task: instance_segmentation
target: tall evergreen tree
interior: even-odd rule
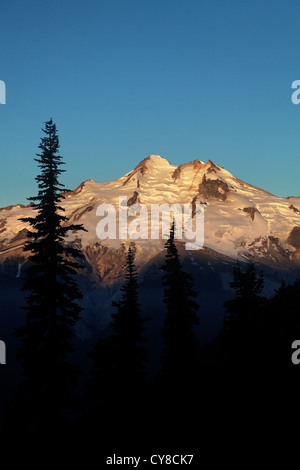
[[[109,324],[113,331],[112,335],[104,339],[100,338],[96,343],[91,353],[94,368],[93,375],[90,385],[94,395],[99,395],[106,388],[112,389],[119,386],[134,387],[144,382],[144,372],[147,356],[147,351],[143,344],[145,340],[143,334],[144,328],[143,323],[147,320],[141,317],[140,312],[140,306],[138,302],[138,289],[137,272],[135,264],[135,247],[133,243],[129,246],[126,258],[126,280],[121,289],[121,299],[117,302],[112,302],[117,311],[112,314],[112,320]]]
[[[229,285],[235,290],[235,298],[225,301],[224,305],[226,313],[224,320],[223,328],[221,335],[222,352],[230,365],[244,368],[248,370],[252,366],[256,368],[261,359],[261,347],[264,340],[263,335],[263,328],[264,318],[263,313],[266,300],[261,294],[264,284],[264,280],[263,273],[257,274],[253,263],[249,263],[246,269],[242,270],[238,262],[234,267],[233,272],[233,280]]]
[[[166,256],[165,263],[162,267],[163,272],[164,300],[167,310],[162,333],[164,343],[163,350],[162,379],[168,382],[178,381],[179,376],[182,380],[196,381],[199,375],[199,345],[192,327],[200,323],[197,314],[199,307],[195,300],[197,294],[194,290],[192,277],[187,273],[182,270],[178,251],[174,240],[175,226],[174,220],[170,232],[169,238],[165,244],[166,252]]]
[[[39,190],[37,196],[28,199],[34,203],[33,209],[37,212],[36,217],[28,217],[19,219],[30,224],[31,228],[28,232],[28,239],[23,250],[29,252],[29,266],[25,272],[23,290],[28,291],[25,324],[15,331],[21,343],[17,356],[23,367],[24,380],[21,384],[19,392],[20,407],[37,429],[45,423],[57,419],[62,408],[68,404],[71,391],[79,371],[67,358],[72,349],[73,328],[80,316],[81,308],[76,301],[82,298],[75,276],[78,269],[82,267],[82,254],[79,249],[68,244],[65,239],[69,232],[85,230],[82,225],[67,224],[68,218],[62,214],[64,210],[60,204],[64,198],[61,192],[64,185],[59,182],[59,175],[66,170],[60,168],[63,164],[62,157],[58,154],[59,142],[55,123],[50,119],[45,126],[39,147],[41,151],[35,160],[40,168],[40,173],[36,178]]]

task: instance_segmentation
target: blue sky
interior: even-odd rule
[[[177,165],[197,158],[204,161],[211,159],[241,179],[281,196],[300,195],[300,107],[291,103],[291,83],[300,78],[299,55],[299,1],[253,0],[249,2],[238,0],[69,0],[0,0],[0,79],[6,82],[6,105],[0,105],[0,206],[26,202],[26,197],[36,195],[35,177],[38,171],[34,159],[42,133],[43,123],[51,117],[56,121],[67,172],[61,181],[72,190],[86,179],[105,181],[118,178],[150,154],[159,154]]]

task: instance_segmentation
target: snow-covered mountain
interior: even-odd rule
[[[116,208],[117,218],[117,226],[119,221],[119,196],[126,197],[127,204],[123,202],[123,211],[128,210],[133,203],[145,206],[150,214],[150,205],[155,204],[191,204],[194,208],[196,203],[204,204],[204,249],[232,258],[253,259],[272,265],[282,264],[288,267],[297,266],[300,258],[300,197],[279,197],[239,180],[230,173],[210,160],[206,163],[196,160],[176,166],[157,155],[151,155],[139,163],[135,169],[115,181],[100,183],[90,180],[84,182],[72,192],[65,193],[64,207],[70,222],[82,223],[88,232],[73,233],[68,240],[81,245],[90,263],[95,250],[107,253],[107,249],[112,249],[112,253],[121,253],[121,243],[128,240],[99,240],[95,229],[101,218],[97,214],[97,207],[102,204],[111,204]],[[16,205],[0,209],[0,263],[9,257],[22,255],[22,246],[26,237],[27,224],[19,221],[20,217],[32,216],[35,212],[31,206]],[[153,240],[141,229],[141,239],[137,241],[138,248],[137,259],[139,265],[146,264],[163,249],[164,242],[161,238]],[[194,251],[190,256],[198,256]],[[114,273],[109,278],[113,279]]]
[[[83,317],[76,327],[78,336],[82,339],[87,339],[106,327],[110,320],[112,300],[117,300],[124,277],[125,252],[124,247],[130,243],[130,239],[99,239],[96,232],[97,224],[104,218],[99,216],[98,207],[106,203],[116,208],[116,222],[118,226],[120,217],[119,206],[122,195],[121,211],[123,215],[133,209],[146,208],[146,213],[136,215],[142,220],[150,213],[152,204],[191,204],[192,209],[202,202],[204,209],[204,248],[190,251],[186,249],[184,241],[178,241],[178,247],[184,267],[193,276],[200,306],[200,339],[207,340],[217,333],[222,324],[224,300],[232,296],[230,284],[234,259],[255,260],[265,272],[265,284],[264,295],[271,296],[280,285],[281,279],[290,280],[299,274],[300,264],[300,197],[280,198],[240,180],[218,165],[210,161],[206,163],[197,160],[177,166],[156,155],[151,155],[143,160],[131,171],[115,181],[100,183],[90,180],[85,181],[73,191],[64,194],[65,198],[62,203],[70,223],[82,223],[88,231],[71,233],[67,242],[77,244],[85,254],[86,268],[80,275],[80,287],[84,295],[83,302],[84,309]],[[27,225],[17,219],[22,217],[35,216],[33,206],[14,205],[0,209],[0,269],[1,307],[6,313],[0,320],[0,331],[9,331],[8,318],[15,327],[23,313],[21,307],[24,303],[24,294],[21,290],[22,282],[20,276],[28,254],[23,252],[23,245],[26,239]],[[164,260],[164,241],[160,236],[157,240],[150,237],[151,232],[141,226],[141,239],[136,241],[136,260],[139,270],[140,298],[144,314],[152,318],[148,325],[154,330],[159,331],[164,315],[162,304],[163,293],[161,284],[160,267]],[[138,220],[129,216],[128,220]]]

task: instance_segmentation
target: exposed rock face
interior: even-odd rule
[[[290,209],[297,213],[300,213],[300,210],[295,207],[296,206],[290,205],[289,208]]]
[[[294,227],[291,232],[287,240],[289,244],[290,244],[297,249],[300,249],[300,227]]]
[[[74,220],[77,221],[82,217],[85,213],[90,212],[94,209],[94,205],[93,205],[86,207],[84,210],[78,213],[74,216]]]
[[[300,261],[300,227],[297,227],[295,226],[290,233],[288,237],[287,242],[291,245],[296,249],[294,253],[293,254],[293,260],[297,263],[299,263]]]
[[[95,282],[100,282],[106,286],[110,286],[123,279],[123,272],[126,261],[126,252],[123,245],[117,250],[113,250],[108,247],[104,246],[98,243],[93,246],[87,246],[84,251],[86,260],[91,270],[88,276]]]
[[[84,208],[79,208],[72,212],[69,218],[69,220],[70,220],[74,219],[72,220],[76,221],[80,220],[80,219],[84,214],[93,211],[95,207],[94,205],[90,205]]]
[[[257,255],[260,254],[259,258],[262,263],[279,265],[292,266],[292,252],[283,248],[280,243],[279,238],[272,236],[266,237],[259,237],[254,240],[249,246],[249,252],[252,257],[253,254],[253,259],[257,261]]]
[[[243,211],[250,215],[251,219],[254,220],[255,214],[255,213],[259,211],[254,207],[245,207],[247,208],[243,208]]]
[[[208,170],[207,168],[207,173],[215,173],[217,172],[215,171],[220,169],[220,167],[214,163],[210,160],[209,159],[205,166],[209,165]]]
[[[22,241],[28,238],[27,237],[28,230],[25,228],[18,232],[18,234],[11,240],[10,245],[12,246],[17,242]]]
[[[1,219],[0,222],[0,233],[4,232],[6,229],[4,228],[7,222],[6,223],[6,219]]]
[[[229,192],[229,188],[227,184],[227,183],[218,179],[208,179],[207,180],[206,175],[204,175],[202,181],[199,185],[199,194],[204,196],[206,198],[212,198],[219,199],[225,201],[227,197],[227,193]]]
[[[129,207],[134,204],[138,202],[139,202],[138,199],[138,193],[136,190],[133,195],[129,199],[127,203],[128,208]]]

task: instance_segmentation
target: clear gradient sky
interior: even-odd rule
[[[0,0],[0,80],[6,81],[7,103],[0,106],[0,206],[27,202],[25,198],[37,194],[35,179],[37,168],[34,159],[42,133],[43,123],[51,117],[57,125],[67,172],[61,181],[72,190],[87,178],[100,182],[115,179],[129,171],[150,154],[159,154],[175,165],[198,158],[204,161],[211,159],[241,179],[281,196],[300,195],[300,107],[291,103],[291,82],[300,79],[299,39],[300,35],[300,0],[90,0]]]

